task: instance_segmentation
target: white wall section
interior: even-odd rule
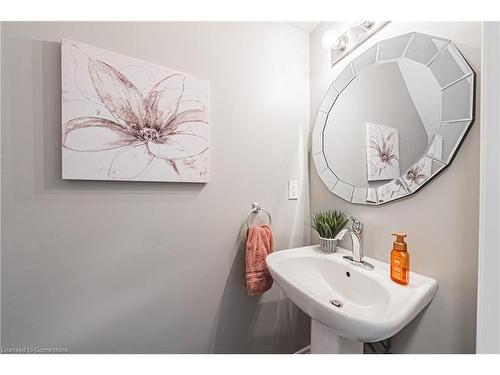
[[[1,169],[2,163],[2,149],[1,144],[2,138],[1,139],[2,126],[1,128],[2,120],[2,112],[1,108],[2,100],[1,101],[2,93],[2,83],[1,85],[2,69],[2,23],[0,20],[0,197],[2,192],[1,185],[2,187]],[[2,301],[1,297],[2,285],[1,281],[2,277],[1,266],[2,260],[1,262],[2,246],[2,228],[3,230],[1,219],[1,214],[0,216],[0,347],[2,344]],[[0,211],[1,212],[2,207],[2,202],[0,198]]]
[[[477,353],[500,353],[500,280],[499,276],[500,262],[500,200],[499,196],[500,188],[500,129],[499,125],[500,111],[499,107],[500,95],[500,22],[484,22],[483,27],[482,66],[483,77],[481,94],[482,98],[481,113],[482,120],[481,133],[481,157],[479,255],[478,300],[477,335]]]

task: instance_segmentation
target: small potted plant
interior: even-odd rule
[[[332,210],[327,210],[323,211],[318,211],[313,213],[311,227],[316,230],[320,237],[320,247],[323,252],[334,253],[337,249],[337,240],[334,239],[337,234],[342,230],[348,221],[347,216],[342,211]]]

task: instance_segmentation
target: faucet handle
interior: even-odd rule
[[[352,222],[351,226],[352,230],[358,233],[358,234],[361,233],[363,224],[362,223],[361,221],[352,216],[348,216],[347,218]]]

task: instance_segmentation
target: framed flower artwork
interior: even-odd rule
[[[63,39],[62,44],[62,175],[64,179],[179,182],[208,182],[209,154],[209,129],[208,110],[209,88],[208,82],[195,76],[74,41]]]
[[[400,174],[399,161],[399,136],[397,128],[371,123],[366,123],[366,144],[367,166],[367,180],[372,181],[385,180],[398,178]]]

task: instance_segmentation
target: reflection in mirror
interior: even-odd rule
[[[320,173],[320,177],[329,190],[332,191],[335,186],[339,180],[330,169],[327,168]]]
[[[333,161],[335,165],[334,173],[342,180],[358,187],[377,186],[376,180],[383,181],[379,185],[397,177],[423,155],[439,123],[439,106],[440,88],[434,84],[424,85],[425,78],[421,77],[420,64],[410,62],[402,68],[397,62],[379,64],[368,70],[350,84],[337,99],[332,110],[328,115],[323,133],[325,148],[324,153],[327,161]],[[425,98],[437,97],[437,106]],[[420,116],[416,103],[423,106],[420,111],[425,115]]]
[[[454,45],[449,44],[432,62],[429,67],[442,89],[464,77],[472,74],[471,68],[460,58],[460,54]]]
[[[338,180],[338,181],[335,185],[331,191],[337,195],[338,196],[348,201],[351,201],[354,190],[354,186],[351,185],[341,180]]]
[[[442,121],[444,122],[466,120],[472,119],[473,111],[473,77],[469,76],[449,86],[442,91]]]
[[[332,87],[339,93],[349,84],[354,77],[354,71],[352,65],[353,64],[349,64],[334,82],[333,81]]]
[[[333,104],[338,96],[338,92],[331,86],[330,86],[321,105],[319,110],[323,112],[328,113],[330,110]]]
[[[396,59],[402,57],[405,52],[409,42],[413,34],[408,34],[397,37],[380,42],[379,58],[378,59],[379,62],[383,62],[389,60]]]
[[[446,164],[450,163],[453,156],[461,140],[464,136],[469,127],[469,121],[463,121],[459,122],[441,123],[435,137],[437,141],[432,143],[426,154],[431,157]],[[437,150],[439,153],[436,152],[436,148],[432,149],[432,145],[436,143],[441,146]]]
[[[323,151],[323,130],[327,116],[326,112],[318,111],[314,128],[314,131],[312,137],[312,154],[317,155],[318,153]]]
[[[378,44],[369,49],[358,57],[354,59],[352,63],[355,73],[356,74],[360,74],[360,73],[374,65],[377,61],[378,48]]]
[[[413,192],[419,189],[426,182],[430,179],[438,172],[443,168],[444,168],[444,164],[432,159],[427,156],[423,156],[420,160],[404,173],[403,178],[405,184],[409,191]]]
[[[409,194],[408,190],[405,186],[401,179],[398,178],[389,182],[378,187],[377,190],[378,199],[379,203],[385,203],[396,199],[401,198]]]
[[[438,53],[449,41],[439,38],[431,37],[427,35],[418,33],[413,33],[408,47],[404,56],[410,59],[425,65],[429,64],[432,60]]]
[[[363,204],[381,204],[406,196],[416,191],[449,164],[472,122],[473,114],[474,73],[453,43],[447,40],[417,33],[411,33],[382,41],[368,49],[343,70],[329,88],[319,109],[312,137],[312,153],[317,172],[329,190],[348,201]]]
[[[353,203],[372,204],[377,204],[377,193],[375,188],[365,188],[355,187],[352,200]]]

